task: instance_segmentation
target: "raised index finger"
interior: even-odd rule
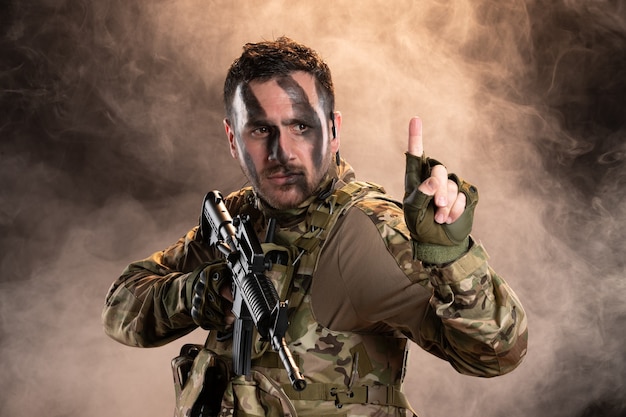
[[[418,117],[414,117],[410,120],[409,127],[408,150],[409,154],[420,157],[424,153],[422,133],[422,120]]]

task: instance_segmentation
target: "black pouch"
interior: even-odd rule
[[[229,367],[226,361],[213,352],[200,345],[186,344],[181,348],[180,355],[174,358],[171,362],[173,372],[176,400],[175,417],[208,417],[217,416],[220,411],[223,394],[230,379]]]

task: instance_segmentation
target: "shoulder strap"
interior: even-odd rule
[[[316,205],[312,203],[307,214],[307,222],[310,229],[297,239],[294,243],[300,250],[308,254],[312,254],[317,249],[322,247],[325,240],[341,215],[346,213],[348,209],[361,200],[367,195],[377,194],[382,197],[385,193],[384,187],[373,183],[360,181],[352,181],[337,189],[328,197]],[[319,258],[319,252],[315,255],[317,256],[316,265]]]

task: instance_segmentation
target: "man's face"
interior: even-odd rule
[[[232,120],[225,120],[225,127],[233,157],[238,160],[244,172],[259,195],[274,208],[283,209],[296,207],[311,195],[319,185],[339,145],[339,137],[332,138],[330,134],[331,121],[317,93],[314,76],[298,71],[287,76],[275,78],[265,82],[256,81],[238,87],[233,101]],[[337,132],[341,122],[338,112],[335,122]]]

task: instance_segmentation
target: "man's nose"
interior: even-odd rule
[[[291,148],[292,144],[291,141],[286,133],[281,131],[278,128],[275,133],[272,137],[268,144],[268,161],[275,161],[285,164],[292,156]]]

